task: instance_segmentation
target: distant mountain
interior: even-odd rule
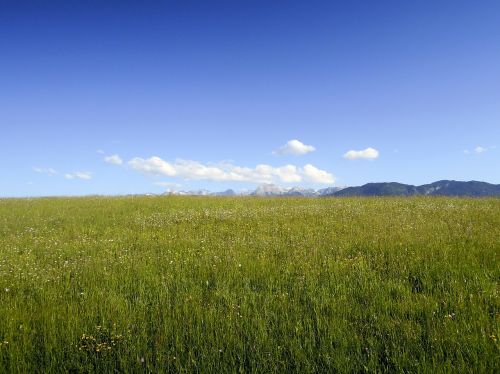
[[[249,194],[252,196],[280,196],[287,192],[288,190],[279,186],[272,184],[263,184],[259,186],[258,186],[256,190]]]
[[[447,180],[443,180],[429,184],[418,186],[411,185],[393,182],[377,183],[369,183],[362,186],[342,188],[343,187],[330,187],[318,190],[299,187],[287,188],[272,184],[263,184],[259,186],[254,190],[248,190],[236,192],[231,189],[219,192],[211,192],[207,190],[183,191],[167,190],[164,195],[203,196],[251,196],[274,197],[324,197],[333,196],[338,197],[361,196],[415,196],[419,195],[438,196],[471,196],[475,197],[490,196],[500,196],[500,185],[489,184],[485,182],[471,181],[467,182]]]
[[[369,183],[362,186],[356,187],[349,187],[337,192],[331,195],[338,196],[402,196],[406,196],[413,195],[417,194],[417,189],[415,186],[392,182],[388,183]]]
[[[326,188],[317,190],[317,195],[320,196],[327,196],[335,194],[335,193],[344,189],[346,188],[344,187],[330,187]]]
[[[449,180],[440,181],[418,187],[419,193],[426,195],[458,196],[496,196],[500,195],[500,185],[488,184],[490,183],[475,181],[464,182]]]
[[[294,196],[313,197],[318,196],[318,194],[316,190],[312,189],[308,189],[300,187],[294,187],[290,189],[283,193],[284,196]]]
[[[316,197],[323,196],[334,193],[342,189],[343,188],[337,187],[331,187],[323,189],[318,190],[307,188],[299,187],[285,188],[272,184],[264,184],[256,188],[254,192],[249,193],[249,195],[254,196],[274,196],[297,197]]]
[[[234,190],[230,189],[229,189],[225,191],[212,193],[211,195],[216,196],[235,196],[236,194]]]
[[[390,183],[370,183],[357,187],[349,187],[337,192],[327,195],[340,197],[345,196],[413,196],[418,195],[441,196],[473,196],[477,197],[490,196],[500,196],[500,185],[491,184],[484,182],[470,181],[466,182],[447,180],[442,180],[434,183],[418,186],[404,184],[392,182]]]
[[[207,190],[197,190],[191,191],[179,190],[168,190],[163,193],[163,195],[195,196],[263,196],[274,197],[279,196],[294,197],[292,196],[301,197],[317,197],[332,194],[342,189],[339,187],[330,187],[318,190],[299,187],[286,188],[273,184],[262,184],[254,190],[244,190],[237,192],[231,189],[225,191],[215,192],[211,192]]]
[[[167,190],[167,191],[162,194],[165,195],[170,195],[189,196],[208,196],[212,194],[210,191],[206,190],[183,191],[169,190]]]

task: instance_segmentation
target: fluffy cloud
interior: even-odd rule
[[[333,184],[335,181],[333,175],[325,171],[319,169],[309,164],[301,168],[293,165],[287,165],[279,167],[275,167],[264,164],[259,164],[253,168],[237,166],[230,163],[204,164],[197,161],[185,160],[177,160],[173,163],[162,160],[160,157],[154,156],[147,159],[136,157],[129,161],[128,165],[133,169],[147,175],[176,177],[194,180],[206,180],[220,182],[238,182],[261,183],[293,183],[304,182],[324,184]]]
[[[65,178],[68,179],[73,179],[90,180],[92,177],[90,172],[86,172],[76,171],[77,172],[69,173],[65,174]]]
[[[379,151],[373,148],[369,147],[364,150],[357,151],[355,150],[351,150],[347,152],[343,155],[343,158],[350,160],[363,159],[373,160],[379,157]]]
[[[56,175],[57,173],[58,172],[51,168],[45,168],[33,167],[33,171],[40,174],[46,174],[50,176]]]
[[[303,155],[308,153],[313,152],[316,150],[314,146],[308,145],[303,144],[301,141],[297,140],[290,140],[276,151],[272,152],[275,154],[284,155],[288,154],[295,155]]]
[[[177,172],[172,165],[158,157],[154,156],[148,159],[145,159],[137,157],[129,161],[128,163],[131,168],[140,172],[146,174],[157,176],[163,175],[168,176],[176,176]]]
[[[477,146],[474,150],[475,152],[479,154],[482,153],[486,152],[487,150],[487,149],[481,146]]]
[[[314,183],[327,184],[333,184],[335,181],[333,175],[325,171],[321,170],[310,164],[306,164],[303,169],[303,172],[307,180]]]
[[[104,160],[105,162],[110,164],[119,165],[123,164],[123,161],[119,155],[115,154],[115,155],[108,156],[104,158]]]

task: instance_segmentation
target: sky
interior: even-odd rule
[[[0,196],[29,196],[158,193],[167,190],[209,189],[213,191],[251,189],[263,183],[314,188],[359,185],[370,182],[394,181],[419,185],[443,179],[476,180],[500,184],[500,1],[274,1],[270,0],[210,1],[45,1],[0,0]]]

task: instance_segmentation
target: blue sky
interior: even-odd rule
[[[21,1],[0,2],[0,196],[115,194],[160,192],[166,189],[246,189],[264,182],[317,188],[332,185],[356,185],[377,181],[396,181],[418,185],[441,179],[480,180],[500,184],[500,2],[496,1],[194,1]]]

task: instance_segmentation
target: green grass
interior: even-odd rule
[[[290,199],[163,197],[104,198],[0,199],[0,372],[156,372],[215,373],[238,372],[275,373],[296,372],[500,372],[500,335],[500,199],[416,198]]]

